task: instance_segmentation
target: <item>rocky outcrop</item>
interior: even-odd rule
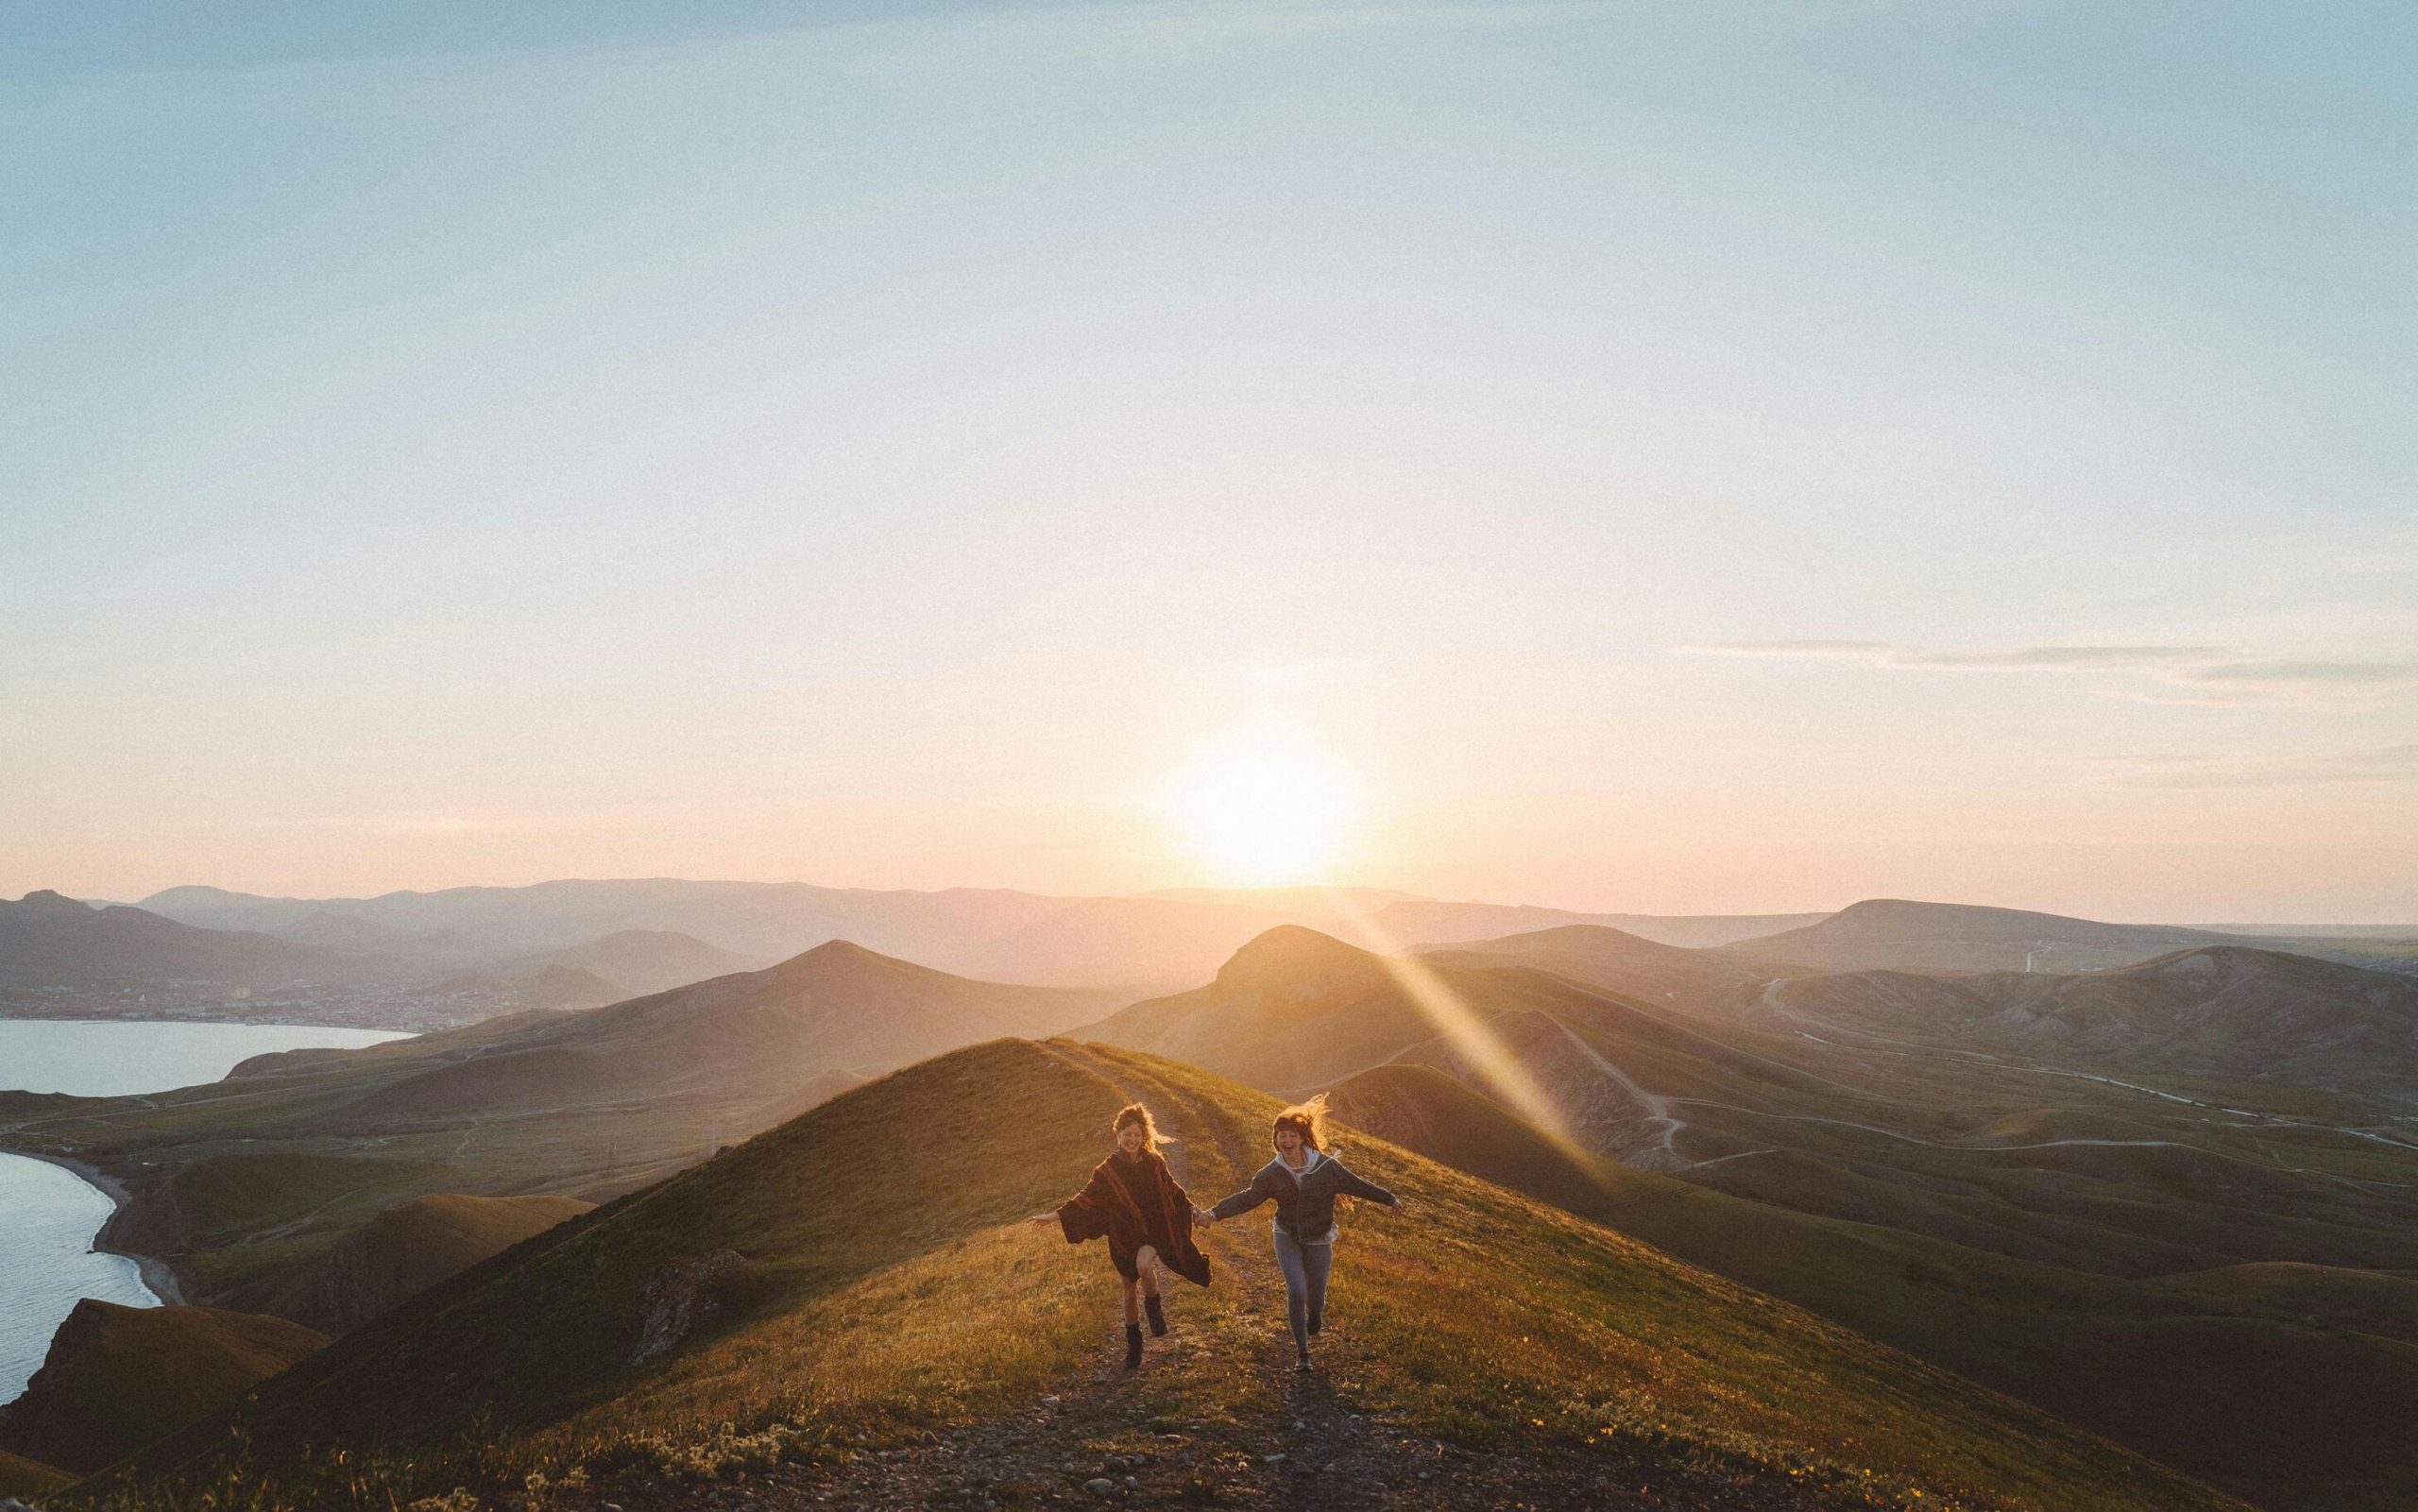
[[[639,1365],[667,1352],[715,1314],[718,1304],[715,1288],[744,1266],[744,1258],[733,1250],[724,1250],[702,1256],[683,1257],[651,1277],[641,1291],[637,1311],[636,1341],[628,1363]]]

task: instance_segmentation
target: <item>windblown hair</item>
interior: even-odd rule
[[[1271,1129],[1271,1145],[1277,1131],[1290,1127],[1299,1132],[1305,1147],[1323,1150],[1327,1143],[1327,1096],[1320,1094],[1307,1101],[1287,1108],[1275,1116]]]
[[[1112,1134],[1120,1133],[1126,1127],[1138,1125],[1144,1132],[1144,1150],[1155,1151],[1164,1141],[1148,1109],[1143,1104],[1135,1103],[1125,1106],[1115,1115],[1112,1128]]]

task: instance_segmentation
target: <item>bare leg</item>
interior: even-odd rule
[[[1163,1336],[1169,1331],[1161,1300],[1158,1254],[1153,1247],[1144,1246],[1136,1252],[1137,1270],[1145,1315],[1148,1319],[1150,1333],[1156,1336]]]
[[[1138,1368],[1143,1355],[1143,1334],[1141,1323],[1140,1292],[1147,1280],[1124,1282],[1122,1289],[1125,1343],[1126,1347],[1125,1365],[1128,1369]],[[1150,1274],[1146,1266],[1136,1266],[1139,1277],[1146,1278]]]

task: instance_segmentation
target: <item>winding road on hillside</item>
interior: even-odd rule
[[[1854,1040],[1865,1050],[1915,1059],[1947,1058],[1995,1070],[2091,1082],[2139,1094],[2158,1100],[2225,1115],[2234,1122],[2202,1121],[2216,1129],[2299,1129],[2343,1135],[2418,1155],[2418,1144],[2390,1131],[2338,1125],[2230,1107],[2117,1078],[2021,1061],[1999,1054],[1930,1045],[1811,1016],[1782,1001],[1781,994],[1792,978],[1777,977],[1768,982],[1757,1001],[1806,1040],[1836,1048],[1849,1047],[1809,1031],[1808,1025]],[[2315,1177],[2358,1188],[2374,1186],[2410,1188],[2412,1183],[2350,1178],[2307,1166],[2250,1161],[2184,1141],[2069,1139],[2020,1146],[1945,1145],[1869,1125],[1845,1124],[1902,1141],[1967,1150],[2016,1150],[2070,1145],[2139,1146],[2182,1147],[2280,1172]],[[1762,1113],[1755,1116],[1778,1118],[1808,1116]],[[1842,1123],[1846,1121],[1811,1118],[1807,1121]]]

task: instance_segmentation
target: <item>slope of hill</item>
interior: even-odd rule
[[[248,1310],[288,1319],[336,1337],[470,1266],[593,1208],[593,1204],[563,1197],[479,1198],[439,1193],[413,1198],[384,1211],[315,1258],[230,1300]]]
[[[1915,1039],[1941,1046],[2019,1055],[2064,1064],[2153,1065],[2171,1072],[2246,1082],[2276,1081],[2303,1087],[2369,1087],[2418,1101],[2418,979],[2240,946],[2199,946],[2136,965],[2077,975],[1999,973],[1944,978],[1894,972],[1829,975],[1790,981],[1773,994],[1772,1005],[1794,1022]]]
[[[1423,1067],[1386,1066],[1346,1079],[1332,1094],[1337,1117],[1483,1179],[1526,1193],[2044,1408],[2272,1508],[2399,1507],[2418,1487],[2418,1441],[2404,1432],[2404,1404],[2418,1388],[2418,1282],[2317,1266],[2250,1266],[2167,1283],[2119,1280],[2020,1261],[1915,1234],[1770,1207],[1570,1150],[1453,1079]]]
[[[1888,1226],[2007,1255],[2112,1274],[2142,1275],[2276,1260],[2384,1270],[2418,1265],[2418,1152],[2342,1113],[2314,1107],[2306,1089],[2174,1092],[1905,1044],[1703,1012],[1605,992],[1566,977],[1451,954],[1391,961],[1303,929],[1263,935],[1201,989],[1133,1005],[1081,1033],[1196,1062],[1281,1095],[1303,1095],[1388,1062],[1431,1064],[1597,1152],[1780,1207]]]
[[[327,1345],[327,1336],[285,1320],[189,1305],[136,1309],[85,1299],[78,1303],[55,1334],[48,1354],[21,1397],[0,1409],[0,1442],[11,1452],[75,1473],[95,1470],[231,1402],[254,1385]]]
[[[656,993],[729,974],[757,971],[775,963],[762,957],[721,949],[690,935],[660,930],[625,929],[536,958],[501,963],[493,969],[506,975],[558,966],[586,972],[618,986],[622,997]]]
[[[602,1006],[635,995],[631,991],[586,968],[551,962],[518,976],[503,970],[448,977],[428,990],[437,994],[476,994],[506,1005],[502,1011],[575,1011]]]
[[[701,1081],[792,1080],[797,1068],[885,1070],[986,1037],[1052,1033],[1095,1012],[1114,996],[1087,990],[1030,987],[972,980],[880,955],[846,942],[831,942],[764,971],[730,975],[540,1026],[497,1044],[486,1058],[530,1057],[529,1065],[599,1085],[676,1088]],[[411,1082],[394,1089],[397,1101],[411,1097]]]
[[[1421,953],[1429,960],[1447,965],[1520,965],[1563,977],[1607,992],[1637,998],[1673,1002],[1697,1012],[1730,1015],[1752,1004],[1771,979],[1771,970],[1727,952],[1667,945],[1617,929],[1597,926],[1569,926],[1495,939],[1433,946]]]
[[[1645,942],[1681,948],[1714,947],[1812,926],[1831,916],[1821,913],[1758,915],[1695,915],[1590,914],[1552,909],[1413,900],[1390,905],[1374,915],[1378,937],[1402,948],[1495,939],[1515,934],[1533,934],[1569,928],[1609,928]]]
[[[125,1099],[71,1099],[0,1130],[0,1143],[89,1161],[126,1181],[133,1195],[108,1229],[112,1245],[169,1262],[197,1301],[273,1297],[284,1277],[393,1204],[429,1192],[605,1198],[657,1180],[881,1071],[984,1038],[1050,1031],[1097,1014],[1115,999],[1101,993],[973,982],[834,942],[766,971],[734,975],[578,1013],[533,1013],[356,1051],[301,1051],[246,1062],[223,1083]]]
[[[1733,949],[1753,960],[1835,971],[1897,970],[1914,972],[2071,972],[2133,963],[2197,945],[2245,943],[2212,931],[2160,926],[2116,925],[2008,909],[1889,899],[1861,901],[1814,925],[1736,942]]]
[[[1375,1141],[1354,1146],[1354,1162],[1406,1198],[1405,1215],[1354,1215],[1350,1262],[1337,1275],[1323,1376],[1289,1372],[1264,1227],[1244,1223],[1207,1233],[1218,1283],[1173,1300],[1178,1330],[1137,1377],[1103,1368],[1100,1260],[1016,1221],[1081,1183],[1117,1105],[1137,1096],[1162,1113],[1185,1178],[1203,1194],[1236,1184],[1260,1158],[1271,1100],[1184,1066],[1106,1049],[998,1041],[913,1066],[460,1276],[266,1384],[233,1414],[179,1435],[79,1492],[82,1504],[119,1511],[200,1504],[240,1481],[252,1498],[341,1511],[579,1479],[592,1495],[653,1476],[650,1506],[703,1506],[708,1495],[660,1485],[665,1472],[708,1479],[716,1504],[751,1470],[779,1466],[783,1504],[962,1501],[968,1488],[1007,1505],[1078,1497],[1106,1453],[1135,1481],[1128,1499],[1259,1504],[1309,1492],[1324,1504],[1602,1506],[1617,1499],[1704,1508],[1958,1507],[2059,1512],[2239,1507],[2217,1492],[2052,1419],[1542,1204]],[[652,1298],[712,1273],[704,1324],[650,1356]]]
[[[335,953],[255,933],[196,928],[141,909],[117,906],[95,909],[50,891],[37,891],[13,903],[0,900],[0,988],[111,989],[170,980],[230,987],[247,987],[308,978],[332,979],[345,974],[345,959]]]
[[[0,1451],[0,1497],[29,1498],[42,1496],[70,1485],[76,1477],[65,1471],[5,1451]]]

